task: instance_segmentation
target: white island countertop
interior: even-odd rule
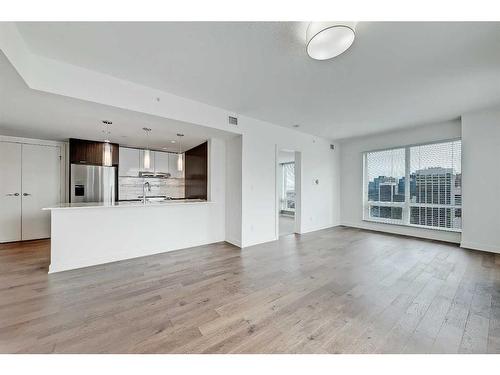
[[[145,204],[140,201],[120,201],[113,204],[95,203],[76,203],[56,205],[49,208],[51,216],[51,261],[49,269],[50,273],[112,262],[223,241],[225,237],[224,205],[219,201],[186,199],[179,200],[152,201]]]
[[[182,199],[180,200],[147,201],[145,204],[141,201],[120,201],[112,203],[98,202],[63,203],[50,207],[43,208],[43,210],[73,209],[76,208],[81,209],[104,208],[112,208],[135,207],[146,207],[169,206],[201,204],[213,203],[210,201],[198,199]]]

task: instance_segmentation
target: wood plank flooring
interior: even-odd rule
[[[9,353],[500,353],[500,255],[461,249],[455,245],[339,227],[298,236],[286,236],[277,241],[240,250],[226,243],[215,244],[82,269],[47,275],[49,259],[49,241],[42,241],[0,245],[0,352]]]

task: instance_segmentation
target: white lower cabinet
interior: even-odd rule
[[[58,204],[61,200],[61,147],[42,145],[7,142],[0,142],[0,242],[5,242],[46,238],[50,237],[50,215],[48,211],[43,211],[42,208]]]

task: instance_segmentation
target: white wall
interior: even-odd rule
[[[388,224],[369,222],[363,220],[363,152],[367,151],[394,147],[457,138],[461,137],[461,125],[459,120],[451,121],[427,125],[386,133],[349,139],[341,142],[341,200],[341,223],[344,225],[374,230],[440,240],[460,243],[460,233]],[[468,199],[464,190],[464,202]]]
[[[247,246],[276,239],[276,148],[299,151],[301,155],[302,180],[301,185],[302,190],[301,219],[300,227],[302,233],[338,225],[340,216],[339,197],[339,160],[340,154],[337,149],[331,150],[329,141],[324,139],[275,126],[267,123],[255,120],[243,119],[242,123],[243,135],[242,187],[243,197],[243,226],[242,237],[243,245]],[[319,179],[319,185],[314,184],[314,179]]]
[[[462,247],[500,253],[500,206],[498,199],[500,188],[500,108],[496,108],[462,115],[462,161],[463,179],[462,183],[463,195],[463,220]]]
[[[212,228],[214,237],[218,239],[219,241],[225,239],[226,191],[226,145],[225,141],[217,138],[211,138],[208,143],[208,199],[215,204],[211,208],[211,213],[213,216],[213,220],[218,221]]]
[[[295,160],[295,153],[292,151],[279,150],[278,157],[278,162],[281,163],[285,163],[294,162]]]
[[[241,246],[242,224],[241,220],[242,216],[242,143],[242,136],[236,136],[226,141],[226,187],[225,191],[226,197],[226,211],[225,215],[226,219],[225,226],[226,235],[225,237],[226,241],[237,246]]]

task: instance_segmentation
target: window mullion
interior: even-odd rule
[[[406,147],[405,150],[405,202],[403,215],[404,221],[407,224],[411,223],[410,222],[410,147]]]

